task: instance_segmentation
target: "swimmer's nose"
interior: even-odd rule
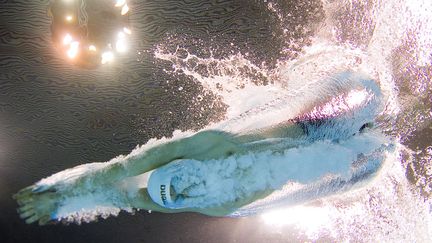
[[[170,186],[170,194],[171,198],[175,201],[177,197],[177,194],[173,186]]]

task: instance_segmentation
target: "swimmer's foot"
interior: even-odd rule
[[[59,192],[52,188],[44,190],[35,185],[23,189],[13,196],[14,199],[16,199],[19,205],[18,213],[19,213],[21,218],[24,219],[27,224],[30,224],[36,222],[40,225],[44,225],[50,222],[53,222],[56,213],[63,200],[63,198]]]

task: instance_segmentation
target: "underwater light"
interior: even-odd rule
[[[96,51],[97,50],[95,46],[94,45],[90,45],[89,47],[89,51]]]
[[[127,51],[127,49],[125,41],[121,39],[119,39],[118,41],[117,39],[116,46],[116,50],[121,53],[123,53]]]
[[[107,52],[102,53],[101,57],[102,57],[101,63],[104,64],[108,63],[113,61],[114,57],[114,55],[111,51],[107,51]]]
[[[124,27],[123,30],[123,32],[129,35],[133,34],[132,33],[130,29],[126,27]]]
[[[66,35],[63,39],[63,44],[66,45],[70,44],[72,41],[72,36],[70,34],[66,34]]]
[[[318,228],[323,225],[328,224],[330,220],[329,215],[330,211],[326,208],[322,208],[309,206],[297,206],[291,208],[281,209],[265,213],[261,216],[263,220],[266,224],[279,227],[287,225],[296,225],[302,228],[309,229],[314,229]]]
[[[71,22],[73,20],[73,16],[72,15],[68,15],[64,18],[69,22]]]
[[[128,13],[129,12],[129,8],[127,4],[126,4],[122,7],[121,14],[122,15],[124,15]]]
[[[75,41],[70,44],[70,47],[67,52],[67,56],[72,59],[76,57],[78,53],[79,46],[79,42]]]
[[[126,4],[126,0],[117,0],[115,6],[116,7],[120,7]]]
[[[52,15],[52,33],[55,44],[61,52],[72,64],[87,68],[95,68],[102,64],[112,62],[114,56],[120,53],[126,53],[129,48],[129,38],[132,33],[129,27],[129,19],[128,14],[130,10],[126,0],[106,1],[100,1],[97,5],[90,4],[90,0],[51,0],[48,13]],[[106,18],[107,13],[114,18]],[[109,47],[104,51],[105,47]]]

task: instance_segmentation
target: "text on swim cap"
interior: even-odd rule
[[[166,196],[166,187],[165,185],[161,185],[160,188],[161,195],[161,199],[164,204],[166,204],[167,199]]]

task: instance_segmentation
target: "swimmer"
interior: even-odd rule
[[[202,207],[183,205],[177,205],[177,199],[191,196],[185,191],[177,192],[170,183],[171,175],[168,169],[170,165],[179,161],[199,161],[222,160],[232,156],[237,156],[264,151],[278,152],[307,143],[311,143],[317,140],[330,140],[337,144],[339,140],[346,139],[360,133],[372,124],[375,118],[376,112],[360,109],[359,115],[350,110],[347,117],[325,118],[305,120],[290,120],[273,127],[257,130],[242,134],[236,134],[215,130],[204,130],[189,136],[144,148],[125,157],[119,157],[107,163],[93,163],[94,169],[81,172],[84,167],[80,166],[67,170],[68,178],[61,178],[65,175],[61,172],[50,177],[58,181],[54,183],[47,183],[43,180],[18,192],[14,197],[19,205],[18,213],[28,224],[37,222],[41,225],[58,220],[57,213],[65,198],[94,193],[100,190],[116,190],[115,200],[119,208],[129,207],[167,213],[194,212],[212,216],[224,216],[229,215],[242,207],[265,197],[272,193],[277,188],[268,188],[248,194],[243,197],[217,205]],[[142,187],[135,193],[130,193],[114,186],[119,182],[141,175],[150,171],[154,171],[149,180],[147,187]],[[277,144],[278,139],[287,139],[293,142],[281,146]]]
[[[188,197],[187,193],[179,196],[168,182],[164,184],[164,180],[170,180],[169,175],[163,172],[157,173],[159,168],[179,160],[190,160],[207,161],[213,159],[223,159],[233,155],[239,156],[250,152],[251,150],[255,152],[268,149],[277,150],[277,146],[272,146],[273,142],[267,142],[267,138],[277,138],[281,135],[290,137],[297,141],[305,137],[305,124],[291,123],[241,136],[214,130],[202,131],[188,137],[172,141],[149,148],[139,154],[127,156],[118,162],[110,163],[102,168],[79,176],[69,185],[65,188],[60,185],[48,185],[37,183],[18,192],[14,197],[20,206],[18,210],[21,217],[28,223],[38,222],[41,226],[56,219],[56,211],[66,197],[71,196],[78,191],[89,188],[98,188],[109,185],[127,178],[137,176],[152,170],[156,170],[150,177],[148,188],[140,188],[138,193],[131,194],[119,190],[116,201],[133,208],[149,210],[166,213],[194,212],[212,216],[226,216],[243,206],[265,197],[274,191],[274,189],[268,189],[256,192],[246,197],[237,199],[220,205],[209,207],[176,207],[175,200],[178,196]],[[163,183],[164,187],[160,188]]]

